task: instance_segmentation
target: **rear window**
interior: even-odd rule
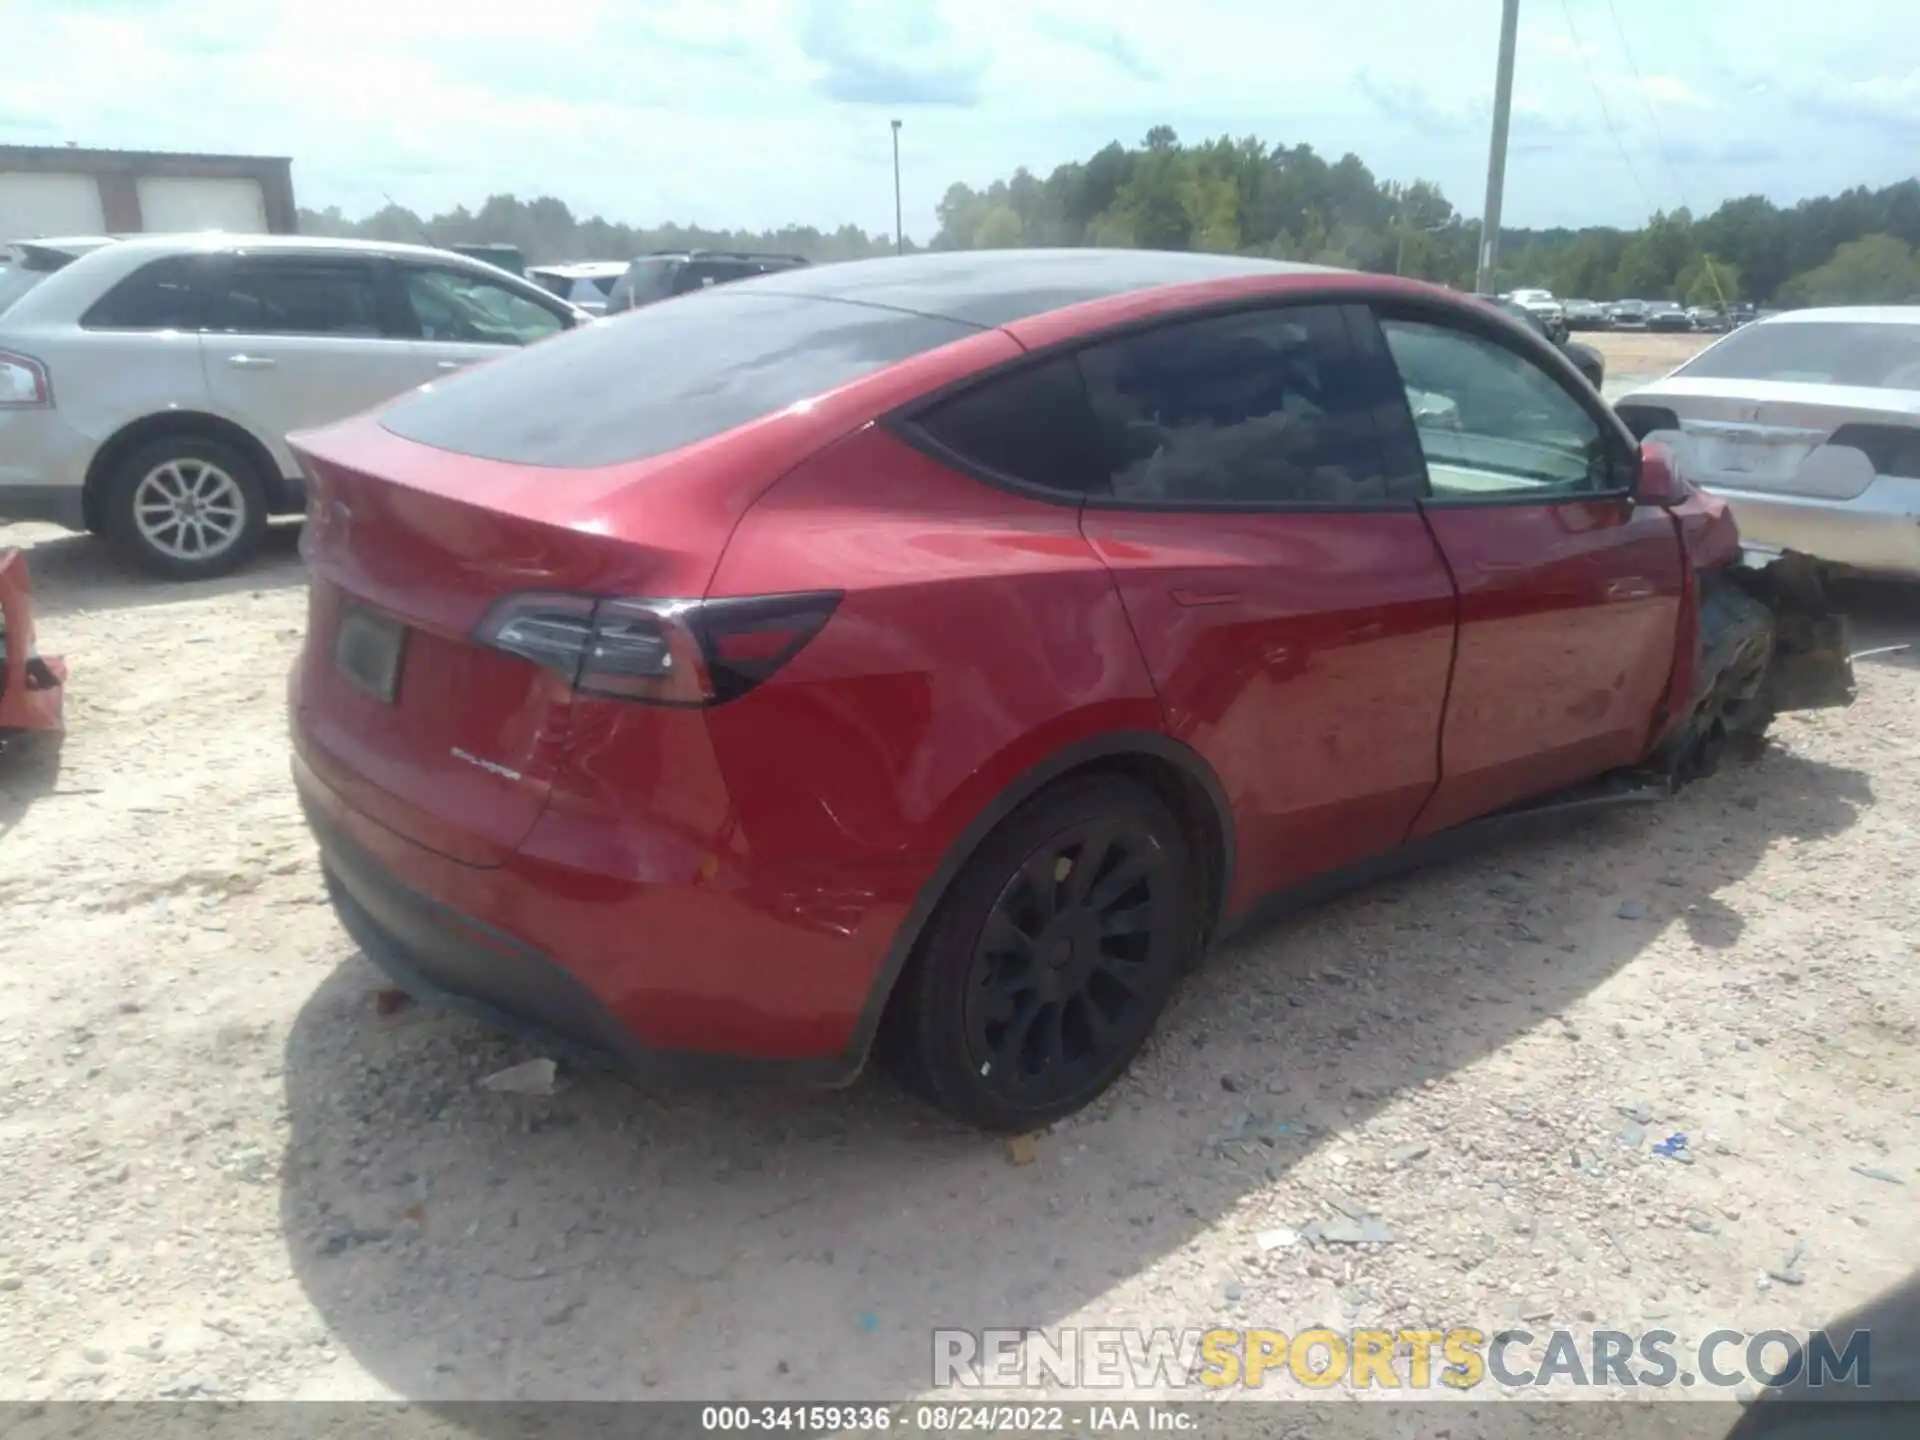
[[[586,469],[635,461],[687,446],[817,396],[912,356],[980,332],[975,327],[945,319],[805,297],[744,294],[723,288],[635,313],[618,321],[581,327],[512,358],[473,369],[417,392],[381,414],[381,425],[398,436],[447,451],[514,464]]]
[[[1676,371],[1678,377],[1741,379],[1841,385],[1881,389],[1920,390],[1920,324],[1789,321],[1757,325],[1738,330]]]
[[[156,330],[197,330],[206,328],[208,301],[202,281],[205,264],[195,257],[173,256],[153,260],[122,279],[81,316],[81,326],[90,329],[149,331]]]

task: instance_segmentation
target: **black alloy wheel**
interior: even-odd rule
[[[896,1004],[889,1052],[907,1085],[954,1115],[986,1129],[1007,1130],[1043,1124],[1085,1106],[1126,1070],[1164,1007],[1192,944],[1194,888],[1184,837],[1166,806],[1149,790],[1126,778],[1102,776],[1066,782],[1017,810],[962,870],[928,930]]]

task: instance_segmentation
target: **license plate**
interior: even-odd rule
[[[406,627],[398,621],[362,608],[350,606],[343,611],[337,633],[334,654],[336,666],[349,680],[381,701],[390,704],[394,702],[405,645]]]

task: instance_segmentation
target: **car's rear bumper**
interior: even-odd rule
[[[56,408],[0,409],[0,521],[40,521],[84,529],[83,496],[85,477],[95,449],[94,441],[73,429]]]
[[[1836,500],[1736,489],[1715,483],[1703,487],[1724,498],[1734,513],[1744,546],[1764,552],[1798,551],[1834,565],[1897,578],[1920,579],[1920,480],[1881,477],[1852,500]]]
[[[347,806],[300,756],[297,730],[294,780],[319,850],[328,893],[341,923],[367,957],[416,998],[469,1013],[508,1032],[526,1035],[568,1057],[640,1077],[705,1078],[827,1085],[845,1083],[859,1073],[871,1027],[864,1024],[865,994],[801,1014],[779,1004],[780,986],[749,987],[727,979],[740,965],[791,981],[821,936],[781,937],[747,896],[727,896],[556,863],[538,828],[521,851],[497,867],[467,865],[408,840]]]

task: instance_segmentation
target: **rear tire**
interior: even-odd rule
[[[152,441],[125,458],[108,484],[104,513],[106,533],[121,552],[148,572],[172,580],[204,579],[229,573],[250,558],[260,546],[268,521],[265,483],[251,460],[232,446],[198,436],[186,435]]]
[[[881,1056],[907,1088],[965,1123],[997,1133],[1035,1128],[1085,1107],[1123,1073],[1140,1049],[1168,1000],[1192,944],[1197,893],[1186,841],[1173,814],[1151,790],[1120,776],[1094,776],[1060,783],[1017,808],[962,868],[932,917],[889,1009]]]

